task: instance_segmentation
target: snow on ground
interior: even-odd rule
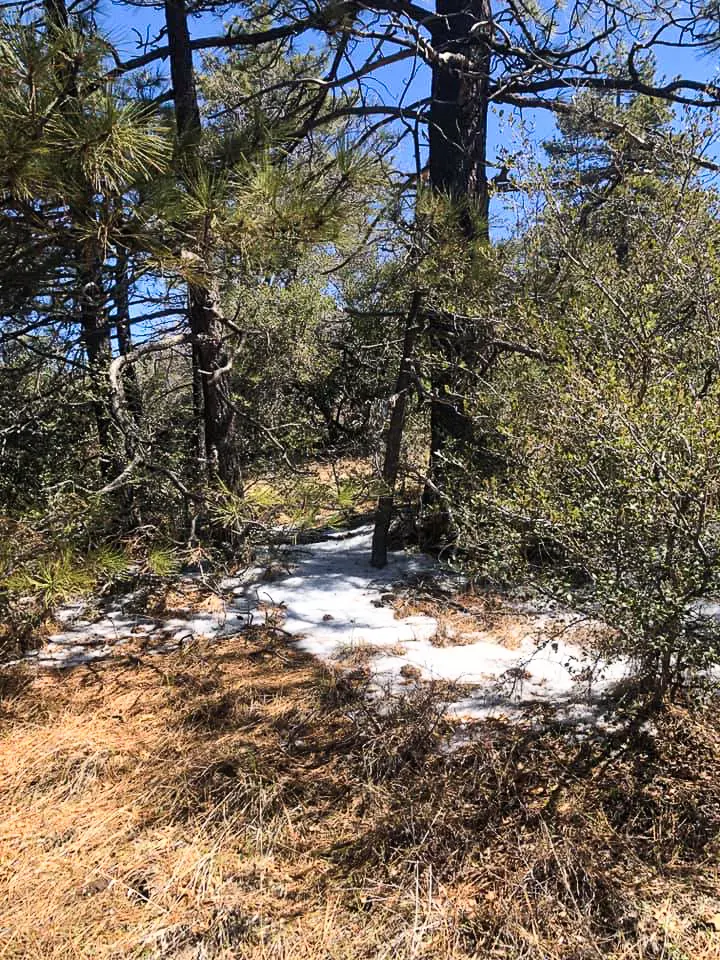
[[[551,628],[563,625],[563,614],[539,613],[530,620],[529,630],[518,646],[510,650],[487,632],[482,639],[460,645],[435,645],[437,621],[424,615],[396,618],[394,609],[381,601],[391,586],[415,574],[439,570],[426,558],[415,558],[403,553],[391,554],[386,568],[380,572],[369,565],[372,529],[366,528],[349,535],[336,535],[309,546],[288,550],[288,559],[296,564],[290,576],[255,589],[260,602],[283,608],[283,630],[297,638],[297,648],[327,661],[347,659],[351,653],[364,652],[378,688],[394,690],[407,685],[407,679],[447,681],[467,686],[467,694],[450,706],[451,712],[469,719],[520,716],[529,705],[545,704],[557,708],[560,718],[583,720],[597,716],[603,695],[628,673],[627,663],[606,664]]]
[[[372,533],[367,527],[353,534],[331,534],[325,540],[300,548],[291,548],[286,551],[289,564],[294,566],[290,575],[276,582],[259,585],[254,588],[258,603],[284,608],[283,629],[289,634],[299,636],[296,648],[329,661],[342,651],[360,646],[385,647],[401,644],[427,641],[436,633],[436,622],[431,618],[417,615],[396,620],[393,610],[382,602],[382,596],[393,584],[432,569],[429,558],[390,553],[387,567],[382,572],[369,565]]]
[[[46,647],[29,655],[38,666],[49,668],[71,667],[114,656],[139,645],[144,654],[162,654],[176,649],[197,637],[215,638],[240,632],[251,622],[279,624],[296,648],[342,669],[354,661],[367,665],[375,693],[403,690],[420,681],[435,680],[460,685],[458,699],[450,705],[450,712],[470,720],[491,717],[519,718],[543,705],[555,710],[558,718],[573,721],[598,720],[604,695],[627,674],[627,663],[604,664],[581,647],[574,632],[566,628],[569,616],[525,607],[517,619],[522,631],[509,646],[490,627],[438,644],[438,623],[428,615],[397,617],[391,592],[415,577],[442,578],[448,574],[427,557],[400,553],[390,554],[387,567],[380,571],[369,566],[372,531],[366,527],[350,533],[331,533],[317,543],[282,550],[283,563],[251,569],[242,576],[221,581],[216,606],[201,613],[191,604],[163,617],[133,613],[134,595],[118,598],[99,620],[85,620],[83,605],[70,605],[55,613],[64,630],[50,637]],[[182,578],[178,587],[192,591],[198,577]]]
[[[63,625],[64,631],[49,636],[45,647],[28,653],[25,657],[41,668],[64,669],[102,660],[123,652],[128,645],[139,646],[143,653],[155,655],[171,652],[201,636],[211,638],[237,633],[246,627],[249,620],[247,604],[236,604],[234,609],[221,602],[217,604],[217,609],[202,612],[178,611],[170,615],[154,617],[133,612],[135,594],[131,594],[117,599],[103,616],[94,620],[83,619],[86,609],[85,604],[70,604],[55,612],[55,619]],[[197,585],[196,578],[186,577],[182,584],[190,588]]]

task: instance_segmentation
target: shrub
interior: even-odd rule
[[[545,363],[516,355],[503,366],[493,381],[505,469],[499,477],[471,479],[456,503],[465,545],[471,549],[475,564],[487,576],[508,579],[520,574],[604,618],[611,628],[608,652],[633,658],[650,686],[662,693],[688,672],[704,671],[720,660],[720,627],[711,605],[700,602],[720,587],[720,426],[718,422],[719,280],[714,248],[717,230],[706,195],[690,192],[672,197],[643,222],[635,198],[628,196],[624,214],[640,224],[634,246],[619,260],[613,243],[588,239],[564,222],[554,235],[551,220],[542,236],[550,252],[538,257],[536,278],[515,301],[516,315],[524,318],[521,336],[548,359]],[[554,299],[550,274],[563,273],[563,299]]]

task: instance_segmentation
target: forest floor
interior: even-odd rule
[[[652,718],[617,705],[612,724],[568,722],[568,714],[549,709],[543,672],[559,678],[559,663],[528,632],[528,612],[480,597],[434,590],[426,567],[396,567],[370,586],[360,551],[365,532],[308,545],[287,564],[273,560],[261,573],[252,613],[244,574],[219,586],[179,577],[134,598],[141,609],[107,609],[93,621],[67,622],[44,653],[0,672],[0,958],[257,958],[261,960],[371,960],[377,958],[564,960],[652,958],[703,960],[720,957],[720,721],[716,707],[668,706]],[[485,658],[490,641],[503,650],[494,657],[506,673],[511,657],[521,657],[532,697],[521,712],[513,690],[491,704],[480,673],[461,685],[447,667],[458,649]],[[524,655],[532,642],[541,655],[539,669]],[[401,574],[407,590],[389,589]],[[329,561],[339,578],[328,587]],[[475,712],[457,708],[473,699]],[[348,628],[359,641],[347,645]]]
[[[388,553],[388,564],[382,571],[370,566],[372,527],[360,528],[316,531],[306,543],[280,543],[231,576],[218,577],[200,569],[173,577],[136,579],[133,589],[104,599],[70,604],[55,610],[56,631],[46,630],[46,642],[24,654],[24,661],[38,668],[64,669],[141,653],[163,655],[204,638],[222,638],[259,624],[284,636],[295,650],[315,655],[340,674],[367,680],[367,694],[382,698],[428,682],[442,682],[455,689],[446,709],[465,720],[551,718],[583,726],[613,723],[616,700],[613,692],[631,672],[627,661],[609,661],[602,656],[602,644],[609,632],[601,623],[539,599],[472,588],[461,575],[424,554],[401,551]]]

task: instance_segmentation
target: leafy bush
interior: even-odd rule
[[[520,302],[517,313],[527,319],[522,334],[547,361],[516,357],[504,365],[494,383],[495,394],[502,397],[499,418],[505,473],[485,481],[476,477],[455,509],[462,520],[464,539],[484,575],[508,579],[521,575],[601,617],[610,625],[608,652],[633,658],[650,685],[661,691],[680,681],[686,670],[703,671],[720,660],[720,626],[712,607],[700,601],[720,588],[720,442],[718,373],[720,274],[713,254],[717,228],[707,199],[691,192],[670,199],[642,222],[636,198],[627,195],[624,215],[643,225],[633,247],[619,260],[613,243],[593,241],[568,229],[567,219],[554,235],[552,219],[542,235],[547,250],[548,233],[557,247],[539,261],[536,283],[549,287],[549,272],[563,271],[563,298]]]

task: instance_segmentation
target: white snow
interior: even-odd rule
[[[383,647],[427,640],[436,633],[436,622],[429,617],[419,616],[395,619],[393,609],[383,604],[380,598],[393,583],[430,568],[426,558],[412,558],[402,554],[390,555],[388,566],[382,571],[372,568],[369,563],[371,533],[364,529],[353,535],[331,534],[327,539],[306,547],[289,549],[288,553],[297,567],[289,576],[276,582],[256,585],[254,591],[258,602],[282,607],[284,614],[283,628],[287,633],[299,636],[298,649],[322,658],[331,659],[342,649],[364,645]]]
[[[83,619],[86,609],[85,605],[80,603],[69,604],[54,612],[54,618],[65,627],[63,632],[48,636],[46,647],[25,656],[40,667],[59,669],[74,667],[110,657],[121,648],[134,640],[142,641],[144,651],[151,654],[171,652],[199,637],[214,638],[238,633],[248,625],[248,615],[232,608],[231,598],[217,611],[184,616],[180,614],[162,617],[152,617],[127,612],[135,598],[134,593],[116,599],[116,605],[105,612],[103,616],[93,622]],[[193,585],[193,577],[187,577],[186,584]]]
[[[327,661],[340,660],[357,647],[381,648],[370,660],[370,668],[379,688],[394,689],[406,684],[403,668],[416,668],[408,672],[422,680],[440,680],[469,686],[467,695],[449,706],[452,713],[471,719],[518,715],[522,705],[546,704],[557,708],[568,719],[582,719],[598,713],[598,699],[627,674],[628,663],[605,663],[572,641],[559,639],[551,627],[563,622],[562,614],[538,613],[518,647],[512,650],[487,638],[463,645],[438,646],[432,643],[438,623],[428,615],[396,619],[394,609],[380,600],[394,582],[403,580],[413,573],[439,571],[427,558],[411,557],[406,554],[390,554],[388,566],[380,572],[369,565],[372,532],[368,527],[349,536],[336,535],[309,546],[288,550],[288,556],[296,565],[291,575],[275,583],[255,586],[258,601],[283,609],[283,630],[297,638],[297,648]],[[400,647],[387,654],[383,648]]]
[[[415,574],[452,584],[452,575],[426,556],[390,553],[387,567],[380,571],[369,566],[372,531],[368,526],[351,533],[331,533],[316,544],[284,548],[278,570],[271,565],[270,574],[281,578],[267,581],[268,569],[256,566],[219,584],[224,603],[219,611],[203,613],[177,612],[163,618],[131,614],[133,595],[120,599],[97,622],[87,622],[83,605],[73,604],[55,613],[63,628],[30,661],[42,667],[71,667],[109,657],[133,640],[140,640],[146,653],[165,654],[200,636],[212,639],[241,632],[249,622],[279,624],[297,648],[343,669],[359,650],[370,671],[374,693],[405,691],[413,683],[432,680],[458,684],[458,698],[448,706],[451,713],[470,720],[491,717],[523,718],[540,705],[554,709],[559,719],[596,721],[602,710],[602,698],[628,671],[628,662],[604,663],[576,642],[577,634],[567,628],[569,616],[561,611],[517,603],[518,623],[527,624],[527,632],[509,649],[491,629],[471,630],[460,645],[440,645],[436,643],[437,623],[432,617],[420,615],[398,618],[387,596],[394,584],[404,584]]]

